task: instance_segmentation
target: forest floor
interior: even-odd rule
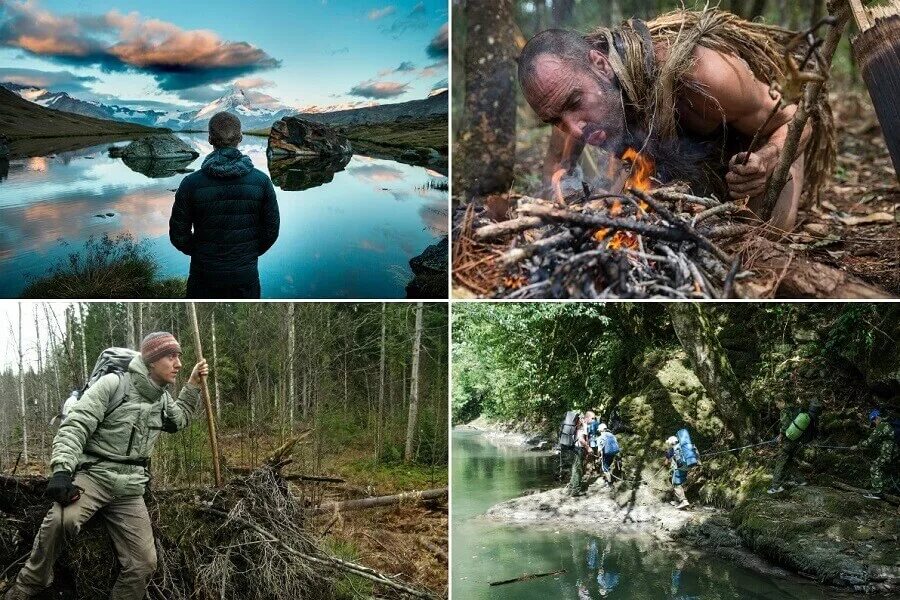
[[[835,119],[837,143],[837,162],[834,173],[826,182],[818,204],[801,206],[794,230],[777,240],[794,252],[795,259],[804,258],[831,266],[853,275],[893,296],[900,296],[900,189],[881,130],[867,93],[863,90],[851,89],[840,93],[832,91],[829,96]],[[531,119],[520,114],[516,151],[515,178],[511,192],[529,195],[539,194],[541,186],[540,175],[550,136],[550,127],[522,126]],[[458,296],[470,296],[471,292],[456,284],[454,294]],[[454,215],[455,225],[461,220],[463,211],[457,210]]]
[[[448,551],[448,505],[446,499],[439,502],[418,503],[403,503],[391,506],[315,516],[313,521],[324,546],[337,557],[363,564],[384,573],[399,576],[404,582],[423,587],[442,597],[447,597],[449,572]],[[328,476],[343,479],[345,483],[291,485],[297,497],[311,503],[336,502],[350,499],[448,487],[448,471],[446,465],[436,466],[374,463],[370,449],[349,446],[340,452],[322,452],[320,464],[305,464],[310,451],[302,449],[296,450],[297,462],[284,469],[284,475],[297,474]],[[248,467],[248,451],[232,440],[241,433],[222,429],[219,434],[224,463],[233,467]],[[252,454],[260,462],[282,444],[278,435],[256,436]],[[31,459],[26,463],[20,463],[14,473],[19,476],[47,474],[47,460]],[[180,486],[181,482],[156,483],[156,488]],[[3,464],[2,473],[11,474],[15,456],[9,464]]]

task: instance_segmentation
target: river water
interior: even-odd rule
[[[677,548],[621,537],[590,534],[558,526],[517,526],[494,523],[479,517],[492,505],[522,495],[526,490],[545,489],[556,485],[557,459],[521,449],[493,446],[477,431],[457,429],[452,433],[452,597],[462,599],[554,600],[559,599],[587,600],[600,598],[696,600],[753,599],[786,599],[809,600],[859,597],[792,580],[766,577],[710,555],[682,554]],[[511,579],[527,573],[545,573],[565,569],[566,574],[491,587],[490,582]]]
[[[413,276],[407,262],[447,232],[447,192],[434,189],[436,183],[447,182],[443,175],[417,166],[356,155],[336,173],[321,165],[307,171],[293,164],[273,173],[281,216],[280,238],[258,263],[263,297],[278,298],[358,298],[405,297],[405,286]],[[26,285],[26,277],[43,275],[51,265],[83,247],[89,236],[131,234],[143,243],[160,266],[161,277],[187,277],[190,258],[173,248],[168,237],[168,223],[175,190],[188,169],[196,170],[212,148],[202,134],[178,134],[201,154],[197,159],[172,166],[174,170],[150,170],[142,165],[129,165],[107,156],[109,143],[48,156],[11,160],[0,172],[0,297],[16,297]],[[265,137],[246,136],[240,148],[259,169],[268,174]]]

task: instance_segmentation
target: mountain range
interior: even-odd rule
[[[330,125],[350,125],[386,123],[400,120],[447,114],[447,92],[443,91],[424,99],[392,104],[371,105],[335,111],[339,106],[311,107],[297,108],[283,104],[276,99],[256,90],[242,89],[236,86],[221,97],[196,110],[167,112],[156,110],[133,109],[125,106],[78,99],[65,92],[56,92],[38,87],[0,81],[0,87],[6,88],[24,99],[44,107],[89,117],[176,130],[205,130],[211,117],[217,112],[226,111],[235,115],[240,119],[244,131],[265,129],[284,116],[293,115]]]

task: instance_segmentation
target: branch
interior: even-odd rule
[[[817,103],[819,95],[824,87],[825,80],[808,82],[804,89],[804,97],[798,104],[789,126],[786,140],[779,157],[779,162],[768,184],[765,198],[761,211],[761,217],[764,222],[769,220],[780,195],[787,181],[790,167],[794,163],[798,150],[799,143],[809,115],[809,109]],[[826,35],[822,50],[823,63],[821,67],[826,73],[830,68],[831,62],[850,15],[850,10],[847,2],[841,2],[835,13],[836,21]]]

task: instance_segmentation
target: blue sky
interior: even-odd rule
[[[234,82],[271,96],[284,103],[300,107],[365,102],[393,102],[424,98],[433,88],[447,86],[447,0],[388,0],[384,1],[326,0],[221,1],[213,3],[166,0],[135,2],[104,0],[77,2],[58,0],[0,0],[0,81],[31,82],[66,91],[77,97],[171,103],[184,106],[207,102],[223,94]]]

